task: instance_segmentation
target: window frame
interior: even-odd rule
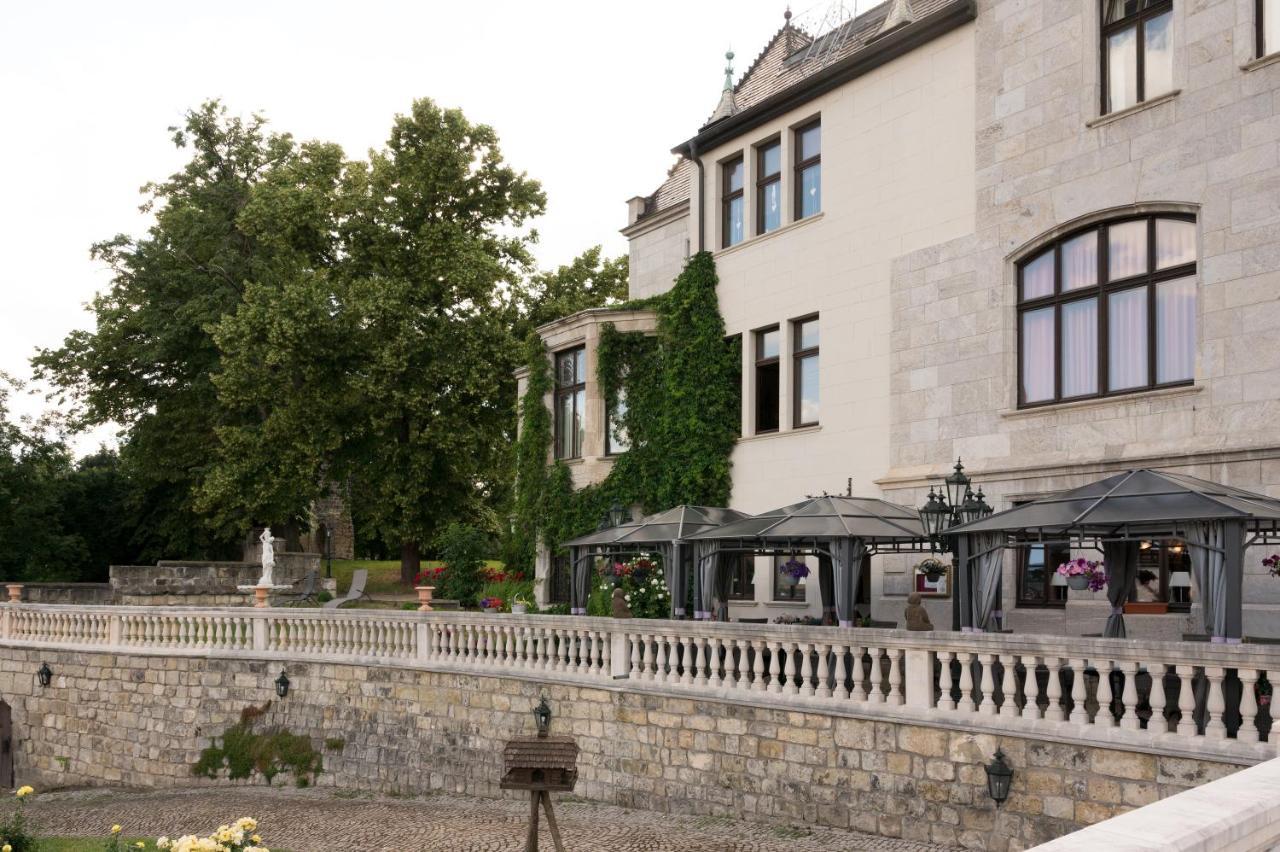
[[[812,559],[816,562],[818,557],[814,554],[805,553],[789,554],[774,554],[770,559],[770,569],[772,576],[772,583],[770,603],[805,603],[808,599],[808,590],[807,581],[818,574],[816,565],[810,565],[810,576],[799,579],[797,583],[792,586],[781,581],[782,573],[778,570],[787,561],[794,557],[808,565],[808,559]],[[787,595],[780,594],[784,590],[789,590]],[[864,566],[863,574],[868,574]]]
[[[796,159],[793,167],[794,199],[794,210],[793,221],[799,221],[817,215],[821,212],[821,204],[818,210],[808,216],[803,215],[803,186],[802,175],[805,170],[815,165],[821,165],[822,157],[822,146],[820,141],[818,154],[807,159],[799,159],[801,154],[801,140],[804,133],[816,127],[821,129],[821,118],[820,116],[795,127],[792,132],[794,155]]]
[[[555,352],[554,356],[553,429],[554,457],[558,460],[571,460],[583,458],[584,440],[581,432],[586,430],[574,429],[571,444],[573,453],[569,455],[561,455],[561,442],[560,437],[562,433],[561,404],[562,399],[567,396],[572,399],[573,418],[574,422],[582,422],[586,410],[578,411],[577,395],[580,391],[585,395],[586,386],[585,343]],[[575,363],[575,382],[571,385],[561,385],[560,366],[562,359],[571,355],[583,360],[582,381],[577,381],[577,364]]]
[[[753,434],[774,434],[781,431],[781,357],[782,353],[781,328],[776,324],[753,330],[753,365],[754,399]],[[776,411],[775,418],[777,425],[771,428],[761,429],[760,424],[761,420],[760,416],[762,400],[760,392],[760,372],[763,367],[776,366],[778,387],[773,402]],[[762,357],[764,335],[774,331],[779,334],[778,354],[774,356]]]
[[[1148,7],[1112,23],[1106,22],[1108,0],[1099,0],[1099,36],[1101,71],[1101,116],[1141,105],[1149,99],[1146,92],[1145,53],[1145,25],[1148,20],[1172,11],[1174,0],[1156,0]],[[1108,46],[1108,37],[1131,27],[1135,29],[1136,83],[1136,102],[1130,106],[1114,109],[1109,105],[1110,74]],[[1155,97],[1168,93],[1163,91]]]
[[[1019,547],[1016,576],[1016,595],[1014,606],[1020,609],[1063,609],[1067,602],[1066,585],[1054,586],[1053,577],[1056,572],[1056,565],[1051,564],[1051,553],[1056,549],[1065,554],[1066,558],[1071,558],[1070,546],[1065,545],[1041,544],[1044,549],[1045,569],[1044,600],[1030,600],[1026,598],[1027,580],[1027,570],[1030,563],[1031,547]],[[1060,593],[1053,590],[1062,589]]]
[[[1158,284],[1189,277],[1194,279],[1197,289],[1197,333],[1198,329],[1200,257],[1199,244],[1193,262],[1156,270],[1156,224],[1158,220],[1177,220],[1196,225],[1198,220],[1194,214],[1157,212],[1131,215],[1107,219],[1067,232],[1024,256],[1017,264],[1015,280],[1016,326],[1016,400],[1018,409],[1028,409],[1071,402],[1117,397],[1171,388],[1195,385],[1195,376],[1170,382],[1157,382],[1158,340],[1156,320]],[[1112,390],[1109,386],[1108,366],[1109,327],[1108,322],[1109,298],[1112,294],[1144,287],[1146,292],[1147,382],[1143,385]],[[1062,310],[1065,305],[1092,298],[1097,301],[1097,392],[1062,397]],[[1024,314],[1048,307],[1054,308],[1054,393],[1051,398],[1029,402],[1024,399]],[[1114,226],[1145,219],[1147,264],[1145,272],[1112,281],[1109,274],[1109,229]],[[1097,232],[1097,278],[1095,284],[1062,291],[1062,246],[1090,231]],[[1053,251],[1054,287],[1050,295],[1024,299],[1024,273],[1030,263],[1040,258],[1047,251]]]
[[[743,154],[740,153],[721,162],[721,215],[722,233],[721,248],[728,248],[742,244],[747,239],[746,228],[745,193],[746,177],[746,162]],[[732,202],[743,198],[742,220],[742,238],[736,242],[730,242],[732,231],[730,224]],[[743,170],[742,186],[736,190],[732,190],[732,172],[739,164]]]
[[[549,574],[547,585],[547,604],[567,604],[571,602],[572,588],[572,568],[569,562],[569,556],[565,554],[553,554],[550,561]]]
[[[792,359],[792,428],[805,428],[820,425],[821,417],[819,412],[819,419],[809,422],[801,420],[802,403],[800,379],[804,361],[810,358],[819,358],[819,385],[821,380],[821,363],[820,359],[821,329],[819,324],[819,344],[806,349],[801,349],[800,327],[807,322],[819,322],[819,314],[815,313],[811,315],[791,321],[793,342]]]
[[[776,135],[755,145],[756,198],[755,235],[762,235],[780,229],[783,224],[781,210],[779,212],[779,221],[777,227],[765,231],[765,189],[777,183],[780,201],[783,205],[781,190],[782,178],[784,169],[782,159],[783,154],[781,135]],[[765,152],[775,147],[778,149],[778,167],[776,172],[765,175]]]
[[[1255,45],[1256,59],[1261,59],[1276,53],[1280,53],[1280,45],[1270,49],[1266,44],[1265,34],[1266,26],[1266,0],[1255,0]]]
[[[1186,562],[1187,572],[1177,571],[1177,573],[1187,573],[1189,580],[1194,572],[1191,563],[1188,544],[1183,539],[1154,539],[1147,542],[1151,545],[1146,551],[1157,550],[1157,566],[1136,566],[1133,583],[1127,593],[1126,602],[1137,602],[1137,572],[1145,567],[1149,570],[1154,569],[1159,581],[1160,597],[1159,603],[1165,603],[1171,613],[1189,613],[1192,602],[1189,597],[1187,601],[1172,601],[1171,575],[1176,572],[1172,566],[1175,561]],[[1176,553],[1172,550],[1175,546],[1181,548]]]
[[[752,553],[724,554],[733,564],[731,571],[730,592],[727,600],[738,602],[756,602],[755,577],[755,559]]]

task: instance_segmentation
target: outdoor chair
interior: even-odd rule
[[[297,606],[303,603],[316,601],[317,589],[319,580],[317,571],[313,570],[307,572],[297,589],[286,593],[288,597],[281,605],[290,606]]]
[[[369,597],[365,591],[369,572],[365,569],[356,569],[353,574],[350,586],[345,596],[326,602],[323,608],[338,608],[344,604]]]

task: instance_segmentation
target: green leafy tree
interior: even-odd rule
[[[420,543],[432,540],[449,520],[469,520],[491,528],[493,487],[501,480],[514,425],[510,410],[511,374],[517,360],[504,307],[530,265],[528,219],[542,212],[546,201],[539,184],[504,164],[493,129],[470,123],[459,110],[444,110],[428,100],[418,100],[407,115],[397,116],[386,148],[347,168],[345,216],[341,224],[343,294],[358,332],[352,341],[359,358],[348,387],[362,415],[345,458],[369,521],[385,540],[399,543],[402,580],[409,584],[420,569]]]
[[[562,265],[553,271],[546,271],[533,275],[516,295],[522,321],[516,328],[517,339],[523,339],[527,333],[538,326],[586,309],[613,305],[626,301],[628,292],[628,260],[626,255],[611,259],[602,257],[602,248],[598,245],[586,250],[568,264]]]
[[[229,116],[216,101],[189,112],[182,126],[171,128],[175,146],[192,149],[192,159],[167,181],[145,185],[143,211],[155,212],[155,223],[141,239],[122,234],[93,246],[92,256],[112,268],[112,285],[91,303],[95,330],[72,332],[60,348],[41,351],[33,361],[39,376],[49,379],[75,400],[75,425],[86,426],[116,421],[125,430],[121,462],[140,490],[137,511],[141,523],[135,545],[140,557],[221,555],[233,552],[236,537],[204,523],[196,504],[198,487],[215,461],[219,428],[236,425],[245,412],[229,410],[219,399],[212,377],[221,369],[221,356],[212,330],[243,303],[247,282],[255,281],[273,267],[270,249],[240,220],[255,187],[270,172],[297,158],[297,147],[289,135],[269,133],[259,115],[246,120]]]

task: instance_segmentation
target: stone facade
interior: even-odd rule
[[[0,697],[13,707],[18,781],[45,788],[86,783],[156,787],[192,785],[191,767],[203,747],[238,719],[241,709],[272,702],[263,723],[310,736],[325,760],[318,784],[395,793],[443,791],[493,797],[505,795],[498,787],[503,742],[533,730],[532,708],[544,694],[554,710],[553,732],[575,736],[580,747],[578,795],[590,800],[673,813],[835,826],[978,849],[1019,850],[1237,770],[1236,765],[846,717],[830,714],[518,679],[364,666],[285,661],[293,685],[286,699],[276,699],[272,684],[283,662],[179,656],[141,656],[8,648],[0,660]],[[999,811],[987,796],[984,765],[999,746],[1015,769],[1011,798]],[[55,675],[50,688],[37,686],[32,672],[47,660]],[[341,748],[327,751],[324,740],[341,740]]]
[[[27,603],[73,605],[99,605],[115,603],[115,595],[110,583],[24,583],[22,587],[22,600]]]
[[[329,494],[313,503],[311,510],[311,528],[303,540],[303,548],[326,557],[330,555],[336,559],[355,559],[355,531],[351,512],[344,495],[336,485]]]
[[[241,562],[158,561],[155,566],[111,566],[109,570],[113,603],[131,606],[235,606],[252,604],[252,597],[238,590],[238,586],[256,584],[263,572],[260,564]],[[278,585],[294,584],[303,578],[308,571],[320,571],[320,558],[318,554],[296,553],[281,553],[276,556],[274,579]]]

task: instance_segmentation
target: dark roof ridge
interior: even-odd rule
[[[791,33],[800,33],[799,28],[792,25],[789,20],[775,32],[745,71],[734,86],[734,93],[738,93],[761,63],[772,49],[780,37],[786,35],[790,38]],[[792,48],[789,42],[786,46],[787,52],[786,56],[789,57],[812,41],[811,39],[799,48]],[[808,38],[807,34],[802,34],[802,38]]]

